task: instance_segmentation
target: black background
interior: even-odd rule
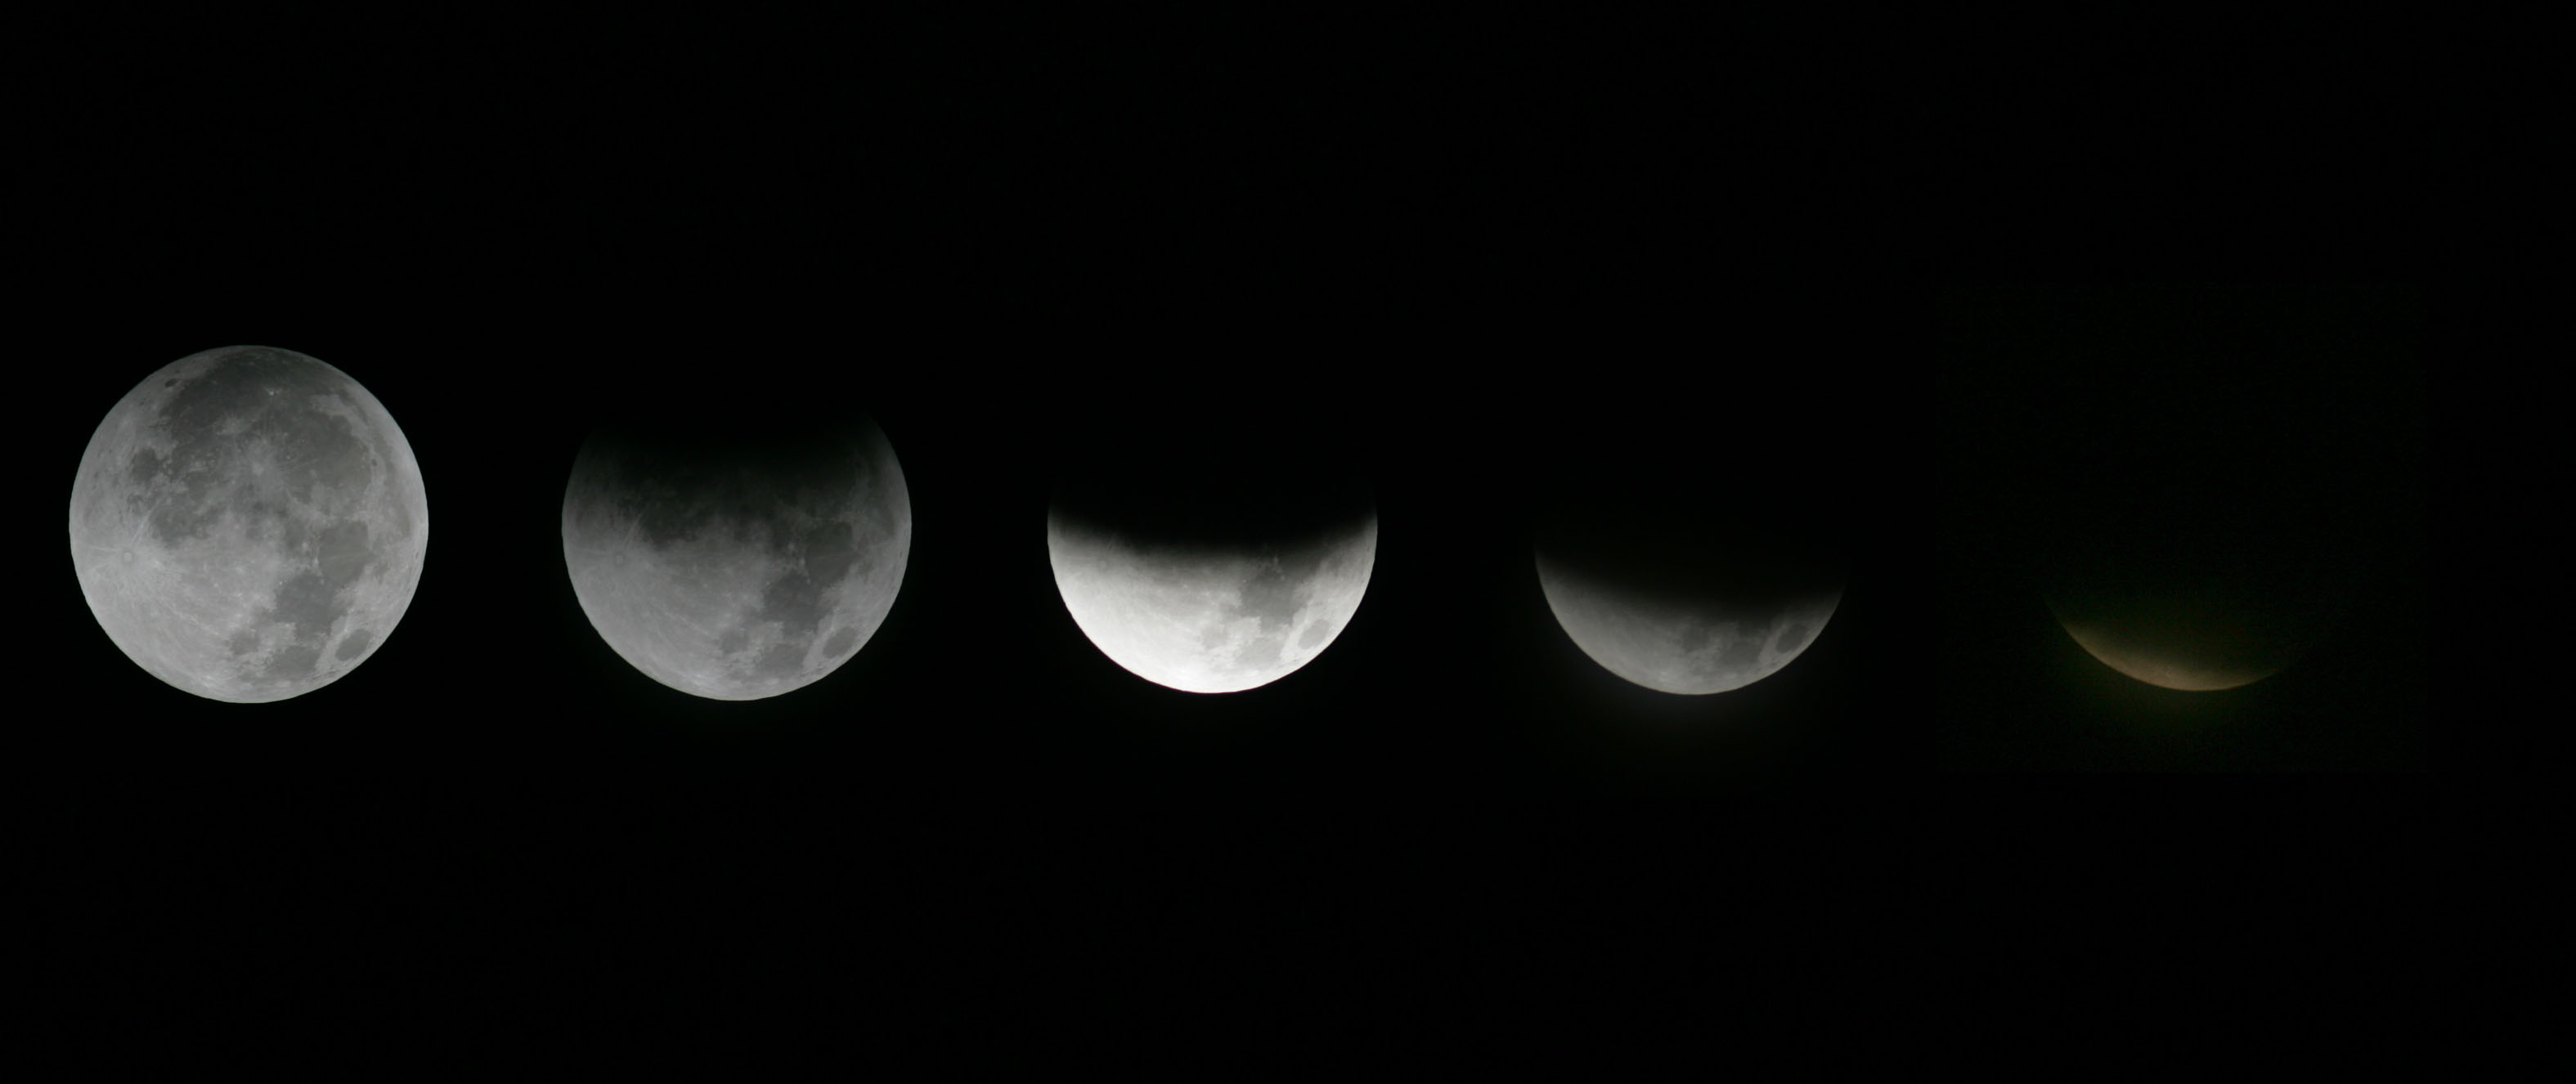
[[[1815,70],[1796,50],[1704,56],[1620,34],[1457,32],[971,27],[930,34],[643,21],[614,26],[277,27],[210,47],[193,26],[75,33],[37,93],[23,319],[44,344],[37,471],[59,489],[107,406],[157,366],[215,345],[281,345],[338,365],[385,402],[418,454],[434,514],[420,593],[376,657],[334,685],[277,705],[219,705],[152,682],[106,641],[67,574],[38,577],[41,723],[27,727],[34,831],[58,859],[67,1011],[144,1022],[453,1019],[523,1031],[749,1008],[814,1029],[1009,1056],[1024,1020],[1159,1021],[1185,1007],[1289,1045],[1318,1034],[1413,1035],[1432,1023],[1606,1007],[1639,1034],[1685,1033],[1735,1006],[1848,1007],[1935,959],[1989,984],[2042,991],[2092,967],[2098,942],[2173,936],[2154,899],[2225,912],[2226,937],[2341,957],[2361,899],[2405,883],[2424,848],[2420,774],[2364,782],[1991,776],[1989,770],[2431,770],[2421,539],[2329,644],[2278,677],[2226,694],[2174,694],[2118,678],[2057,631],[2004,556],[2034,543],[1985,509],[2031,455],[2029,418],[2084,425],[2013,366],[2063,365],[1944,334],[1943,291],[1962,279],[2279,277],[2286,265],[2183,243],[2136,247],[2149,223],[2315,225],[2365,197],[2284,179],[2304,201],[2159,187],[2036,115],[1992,126]],[[901,597],[868,646],[821,683],[766,702],[699,701],[642,678],[588,628],[563,572],[557,520],[565,471],[600,402],[712,384],[853,404],[884,424],[910,483],[916,532]],[[1101,434],[1165,431],[1182,455],[1253,441],[1326,446],[1372,463],[1382,536],[1367,601],[1331,648],[1301,671],[1243,695],[1182,695],[1120,671],[1081,638],[1052,588],[1042,533],[1053,468]],[[1835,620],[1792,667],[1734,694],[1678,699],[1631,687],[1582,657],[1545,610],[1526,542],[1541,487],[1698,454],[1712,503],[1739,477],[1848,495],[1854,576]],[[2417,386],[2431,341],[2423,330],[2347,377],[2382,389]],[[2117,179],[1998,200],[1996,179],[2072,173]],[[2336,263],[2343,276],[2405,277],[2393,259]],[[2290,165],[2352,153],[2323,142],[2274,154]],[[2391,421],[2420,454],[2421,413]],[[2025,991],[2030,1012],[2087,1015]]]

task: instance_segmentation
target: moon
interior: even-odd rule
[[[2365,519],[2310,521],[2310,507],[2273,508],[2210,484],[2152,503],[2125,491],[2116,498],[2093,498],[2090,507],[2059,501],[2064,520],[2038,536],[2045,544],[2031,561],[2031,586],[2067,635],[2089,655],[2123,676],[2179,692],[2219,692],[2262,682],[2298,662],[2333,631],[2380,561]]]
[[[1985,489],[1976,529],[2083,652],[2124,677],[2171,690],[2215,693],[2264,682],[2313,655],[2380,574],[2399,569],[2422,544],[2425,433],[2419,382],[2425,329],[2422,299],[2405,287],[2199,283],[1967,288],[1951,292],[1946,348],[1958,360],[1958,401],[2011,405],[1961,432],[1991,460],[1961,473],[1966,490]]]
[[[2307,569],[2272,567],[2248,557],[2245,547],[2226,551],[2241,564],[2232,572],[2171,577],[2143,574],[2057,584],[2041,596],[2060,625],[2087,654],[2123,675],[2148,684],[2181,691],[2214,692],[2242,687],[2269,678],[2298,661],[2336,622],[2350,591],[2332,566],[2335,554],[2312,555]]]
[[[563,555],[577,600],[594,628],[615,652],[654,681],[692,695],[732,702],[772,697],[810,685],[836,670],[872,638],[890,611],[904,577],[912,536],[912,513],[903,472],[885,433],[863,415],[847,413],[817,418],[659,416],[620,421],[591,436],[576,456],[562,508]]]
[[[1582,655],[1625,682],[1666,695],[1702,697],[1739,690],[1783,672],[1827,636],[1868,538],[1861,511],[1880,504],[1880,466],[1863,460],[1868,443],[1838,432],[1855,419],[1847,378],[1812,331],[1837,318],[1801,287],[1740,284],[1713,306],[1707,386],[1687,393],[1639,383],[1622,357],[1654,358],[1662,348],[1607,340],[1584,348],[1602,359],[1598,368],[1551,388],[1548,409],[1506,425],[1518,437],[1508,471],[1540,595],[1562,633]],[[1605,704],[1604,721],[1633,708],[1659,715],[1647,702],[1620,696]],[[1687,717],[1708,709],[1675,707]]]
[[[1049,513],[1048,548],[1054,577],[1068,612],[1086,637],[1117,665],[1157,685],[1194,693],[1230,693],[1269,684],[1313,661],[1346,628],[1365,594],[1376,553],[1377,521],[1373,510],[1356,525],[1310,538],[1283,538],[1227,549],[1159,545],[1088,525],[1060,508]]]
[[[144,670],[174,687],[212,699],[246,704],[299,696],[340,679],[373,655],[401,620],[416,590],[426,546],[428,515],[420,469],[398,424],[367,388],[329,364],[292,350],[237,345],[193,354],[157,370],[119,400],[96,429],[81,459],[69,505],[69,538],[78,580],[90,609],[113,643]]]
[[[2277,673],[2279,666],[2235,664],[2210,654],[2153,642],[2120,625],[2105,623],[2069,622],[2061,616],[2060,625],[2092,657],[2124,675],[2154,686],[2183,691],[2221,691],[2251,684]]]
[[[1584,655],[1625,681],[1669,695],[1702,696],[1738,690],[1779,672],[1805,653],[1825,631],[1841,604],[1848,572],[1850,527],[1834,496],[1841,488],[1807,470],[1787,470],[1768,477],[1741,477],[1715,493],[1692,470],[1705,453],[1646,445],[1648,463],[1636,466],[1593,461],[1585,476],[1555,480],[1532,533],[1533,560],[1542,595],[1561,629]]]
[[[1737,605],[1652,592],[1625,591],[1550,560],[1542,550],[1536,560],[1541,587],[1552,613],[1580,650],[1610,672],[1637,685],[1665,693],[1703,695],[1735,690],[1775,673],[1801,655],[1829,622],[1842,597],[1839,589],[1794,598],[1749,600]]]

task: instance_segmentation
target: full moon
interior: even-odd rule
[[[765,699],[804,687],[835,671],[874,635],[893,606],[908,560],[913,517],[903,474],[887,436],[871,420],[855,414],[782,417],[710,410],[703,415],[625,418],[593,435],[577,455],[561,511],[564,557],[579,605],[615,653],[657,682],[693,695],[722,700]]]
[[[95,431],[82,457],[69,504],[69,538],[77,576],[87,604],[113,643],[143,669],[171,685],[209,699],[246,703],[285,700],[339,680],[372,655],[405,614],[421,574],[429,522],[421,474],[405,436],[370,391],[333,366],[291,350],[241,345],[193,354],[155,372],[118,401]]]
[[[1830,620],[1842,597],[1839,588],[1787,599],[1748,600],[1738,604],[1653,592],[1631,592],[1583,576],[1539,553],[1536,563],[1541,586],[1549,607],[1575,645],[1598,664],[1632,683],[1662,692],[1691,696],[1735,690],[1776,672],[1803,653]]]

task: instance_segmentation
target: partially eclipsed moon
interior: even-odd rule
[[[1838,589],[1799,600],[1730,607],[1720,604],[1638,596],[1595,584],[1548,560],[1543,552],[1536,558],[1539,577],[1548,605],[1567,634],[1584,653],[1613,674],[1647,688],[1681,695],[1704,695],[1737,689],[1777,672],[1803,653],[1828,623],[1842,596]]]
[[[782,424],[776,439],[730,429],[718,440],[676,425],[587,443],[576,460],[561,513],[564,556],[577,599],[593,626],[619,655],[655,681],[690,694],[720,700],[756,700],[803,688],[836,670],[873,636],[891,610],[907,565],[912,524],[908,492],[891,444],[874,422],[855,417],[828,425]]]
[[[1374,515],[1346,534],[1306,543],[1263,546],[1227,553],[1165,550],[1074,524],[1061,514],[1051,514],[1048,529],[1050,563],[1067,609],[1082,632],[1113,662],[1145,679],[1170,688],[1199,693],[1236,692],[1267,684],[1305,665],[1332,643],[1356,612],[1373,570],[1377,527]]]

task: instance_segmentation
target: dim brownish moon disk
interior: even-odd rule
[[[2231,605],[2224,599],[2181,595],[2149,611],[2079,612],[2052,598],[2049,604],[2061,627],[2086,653],[2117,672],[2147,684],[2180,691],[2221,691],[2253,684],[2277,673],[2299,657],[2301,644],[2263,635],[2237,612],[2242,604]]]

